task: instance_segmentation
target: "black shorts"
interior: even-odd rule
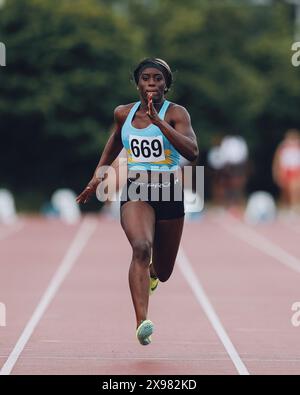
[[[121,207],[129,201],[144,201],[150,205],[155,210],[156,221],[161,220],[175,219],[185,216],[184,207],[184,196],[181,182],[173,173],[165,174],[156,172],[155,177],[149,172],[146,180],[145,177],[139,178],[128,178],[127,183],[123,188],[121,196]]]

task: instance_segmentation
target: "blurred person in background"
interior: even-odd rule
[[[244,138],[237,135],[227,135],[220,141],[215,139],[213,147],[208,151],[208,163],[212,171],[212,195],[213,203],[220,205],[231,210],[239,209],[243,205],[245,198],[245,190],[248,177],[248,147]]]
[[[224,161],[221,155],[220,147],[222,140],[222,135],[216,135],[212,137],[211,146],[208,151],[207,155],[208,173],[208,180],[210,187],[210,192],[211,196],[212,204],[219,207],[224,205],[225,199],[225,192],[226,180],[224,172]]]
[[[289,129],[285,134],[284,138],[276,150],[274,155],[272,167],[273,179],[280,189],[281,193],[281,201],[284,206],[289,209],[299,211],[300,213],[300,134],[298,129]]]

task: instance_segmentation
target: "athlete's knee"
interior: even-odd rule
[[[151,250],[152,246],[150,241],[146,240],[137,240],[132,243],[133,256],[133,260],[136,261],[149,264],[151,256]]]

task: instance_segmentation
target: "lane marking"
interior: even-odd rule
[[[237,370],[240,375],[248,375],[250,374],[235,348],[224,328],[205,292],[204,289],[194,271],[192,265],[181,247],[180,247],[177,258],[177,262],[183,276],[189,285],[193,292],[196,299],[202,308],[220,340],[225,348],[229,356]]]
[[[300,273],[300,260],[288,252],[254,230],[245,225],[238,220],[232,217],[227,218],[236,224],[230,226],[227,221],[225,224],[221,219],[213,219],[224,229],[228,232],[247,243],[251,246],[260,251],[273,258],[277,261],[289,268],[299,273]]]
[[[300,228],[297,226],[291,223],[290,223],[283,221],[282,223],[287,229],[297,233],[300,234]]]
[[[8,357],[1,370],[0,375],[9,375],[23,350],[33,333],[36,327],[50,304],[54,298],[61,285],[69,273],[92,235],[96,229],[98,223],[94,220],[84,219],[81,224],[73,240],[59,266],[51,280],[45,292],[41,298],[33,314],[25,327],[14,348]]]

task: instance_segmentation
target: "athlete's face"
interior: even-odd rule
[[[139,79],[138,87],[141,95],[143,99],[147,102],[147,97],[148,93],[152,92],[153,94],[152,99],[153,97],[153,102],[158,102],[162,101],[165,92],[166,84],[164,76],[162,72],[156,68],[146,68],[141,72]]]

